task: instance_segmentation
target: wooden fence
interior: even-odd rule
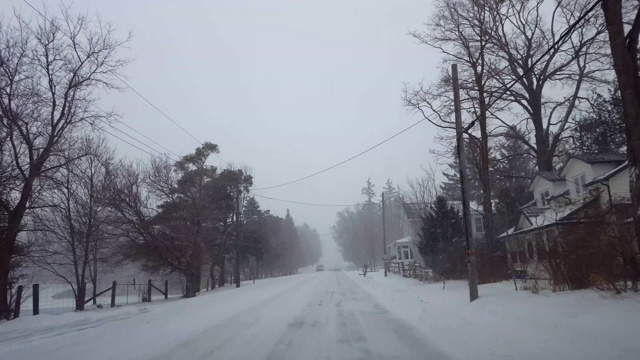
[[[111,286],[99,292],[87,299],[85,299],[86,289],[86,283],[83,282],[81,286],[77,291],[77,296],[85,300],[82,302],[79,310],[84,310],[84,305],[96,300],[100,296],[110,291],[110,307],[116,307],[117,291],[118,287],[126,286],[128,291],[129,286],[144,288],[145,292],[141,302],[152,302],[152,290],[154,289],[162,295],[164,299],[168,299],[168,280],[164,280],[164,290],[154,285],[151,279],[149,279],[147,285],[143,284],[127,283],[119,284],[115,281],[113,281]],[[40,284],[32,284],[32,291],[31,295],[32,305],[32,314],[37,316],[40,312]],[[12,310],[13,319],[20,317],[22,300],[24,287],[21,285],[17,287],[15,304]]]
[[[421,264],[411,263],[406,265],[402,262],[389,262],[389,271],[396,274],[406,277],[417,279],[421,281],[433,281],[433,274],[432,270],[425,266]]]

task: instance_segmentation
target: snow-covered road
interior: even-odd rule
[[[20,319],[0,326],[0,353],[3,359],[126,359],[297,359],[446,359],[446,355],[436,346],[409,325],[391,314],[371,297],[355,280],[343,272],[324,272],[260,281],[253,285],[205,294],[194,299],[173,301],[149,306],[134,306],[126,308],[44,317],[38,327],[33,325],[35,319]]]

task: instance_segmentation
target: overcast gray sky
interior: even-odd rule
[[[212,0],[190,1],[74,0],[74,8],[96,12],[124,32],[132,30],[134,38],[126,55],[135,59],[125,70],[130,84],[201,141],[210,141],[219,144],[223,160],[252,167],[256,188],[271,186],[299,178],[344,160],[419,120],[418,115],[407,113],[400,100],[403,82],[414,83],[421,80],[434,81],[441,57],[436,51],[416,44],[407,34],[408,30],[419,28],[430,12],[432,0],[324,0],[310,1],[288,0]],[[362,200],[360,190],[369,176],[375,184],[378,195],[387,178],[402,185],[407,177],[419,176],[421,167],[433,162],[428,151],[434,147],[435,128],[424,122],[388,143],[340,167],[307,180],[281,188],[259,191],[262,195],[295,201],[328,204],[351,204]],[[104,106],[117,108],[123,115],[123,121],[180,155],[191,152],[198,144],[131,91],[104,96]],[[305,206],[258,198],[262,206],[283,217],[288,207],[297,223],[306,222],[323,234],[329,233],[339,208]],[[14,7],[29,15],[34,12],[20,0],[3,0],[0,9],[4,12]],[[114,138],[113,143],[119,151],[132,157],[149,157]],[[45,1],[52,11],[57,10],[58,1]],[[30,0],[38,9],[43,7],[43,1]],[[331,253],[332,244],[326,243],[325,250]],[[324,260],[334,259],[328,252]],[[332,241],[330,236],[323,236],[323,240]]]

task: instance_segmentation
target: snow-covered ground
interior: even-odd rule
[[[546,291],[536,295],[526,291],[515,291],[511,282],[483,285],[479,287],[480,298],[469,304],[468,285],[466,281],[447,282],[444,291],[442,283],[428,284],[391,274],[385,279],[382,272],[371,273],[365,278],[352,271],[347,275],[360,285],[378,302],[393,314],[409,323],[454,358],[469,359],[640,359],[640,293],[627,293],[621,296],[614,296],[589,290],[554,293]]]
[[[640,328],[640,294],[630,294],[620,298],[604,298],[591,291],[536,295],[526,292],[514,292],[508,283],[480,286],[481,299],[468,304],[467,289],[465,282],[451,282],[443,292],[441,284],[426,284],[392,275],[385,279],[381,272],[369,273],[365,279],[356,272],[335,272],[327,271],[244,283],[240,289],[229,287],[202,294],[194,299],[172,299],[162,302],[55,315],[26,316],[11,322],[0,323],[0,358],[7,359],[350,359],[487,359],[491,358],[532,359],[548,358],[569,359],[637,359],[640,351],[637,333]]]

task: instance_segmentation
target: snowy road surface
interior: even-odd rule
[[[323,272],[260,281],[252,285],[205,294],[193,299],[173,301],[162,304],[142,305],[59,316],[44,317],[38,327],[33,326],[33,319],[19,319],[0,327],[0,353],[3,359],[141,359],[368,359],[447,359],[444,352],[408,324],[394,316],[376,301],[351,277],[341,272]]]

